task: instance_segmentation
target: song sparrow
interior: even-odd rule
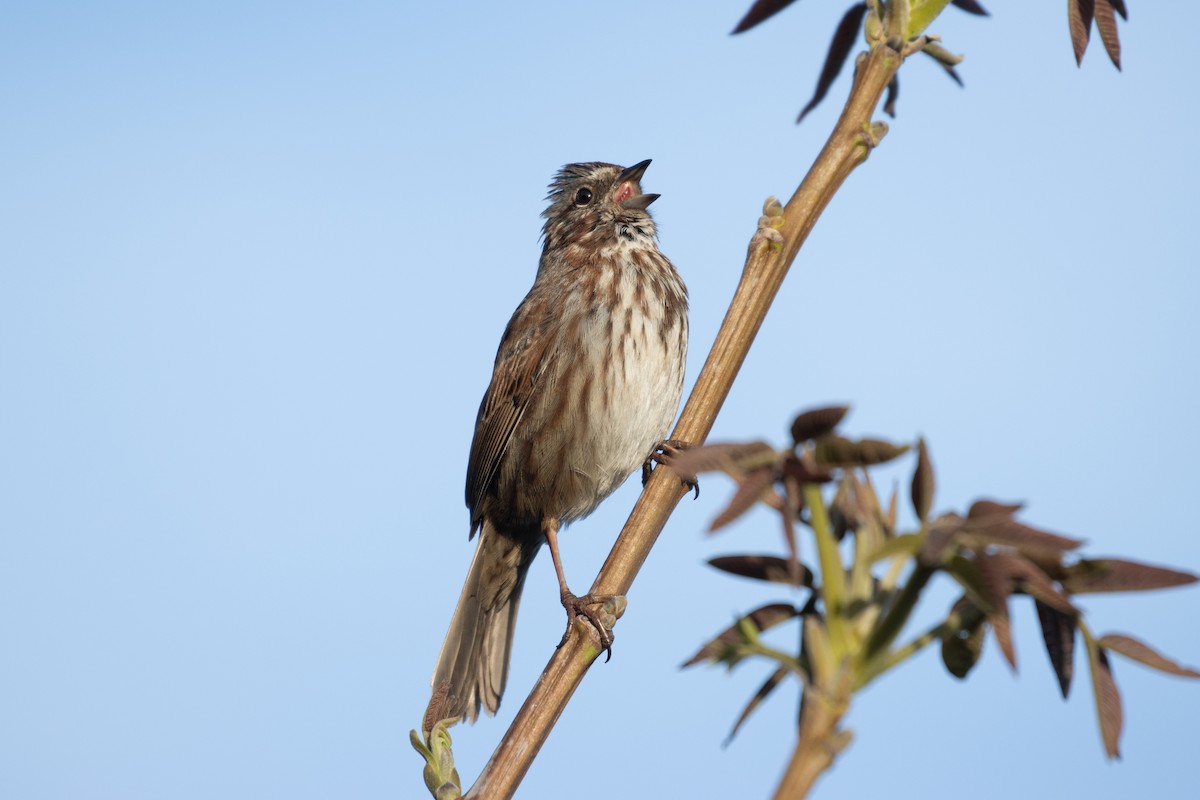
[[[544,540],[548,541],[569,622],[580,613],[599,624],[589,606],[601,598],[573,596],[564,577],[557,541],[559,528],[590,513],[654,452],[674,418],[681,394],[687,339],[687,292],[679,274],[657,247],[655,225],[646,209],[659,195],[641,193],[640,180],[650,160],[625,168],[596,162],[566,165],[551,182],[543,232],[544,245],[535,281],[509,322],[500,343],[491,381],[480,406],[467,471],[466,500],[471,520],[470,536],[482,532],[433,676],[434,696],[445,695],[442,717],[477,718],[481,706],[494,715],[505,687],[519,597],[529,567]]]

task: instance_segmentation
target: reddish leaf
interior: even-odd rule
[[[974,521],[968,520],[966,530],[973,539],[980,539],[987,543],[1009,547],[1028,554],[1059,560],[1064,552],[1078,548],[1082,544],[1081,540],[1050,533],[1025,525],[1007,517],[993,516]]]
[[[886,527],[886,533],[889,537],[894,536],[897,522],[898,510],[898,484],[893,484],[893,490],[890,496],[889,501],[888,508],[884,518],[884,522]]]
[[[808,113],[822,101],[850,54],[857,39],[867,8],[865,3],[859,2],[850,7],[837,26],[818,79],[817,86],[813,96],[800,113],[796,121],[798,125]]]
[[[993,559],[1007,571],[1014,591],[1020,591],[1033,597],[1038,601],[1062,613],[1076,616],[1080,613],[1071,603],[1068,597],[1061,593],[1041,569],[1031,561],[1019,554],[998,552],[993,555]]]
[[[866,438],[857,441],[830,434],[816,439],[814,456],[818,464],[841,467],[859,467],[876,465],[892,460],[906,452],[909,448],[878,439]]]
[[[1014,647],[1012,642],[1010,621],[1007,604],[1007,599],[1012,589],[1012,581],[1003,559],[984,553],[978,553],[975,560],[978,567],[983,587],[992,606],[992,610],[988,615],[988,621],[992,626],[1003,655],[1015,672],[1017,668]]]
[[[833,476],[831,472],[818,467],[810,452],[804,451],[798,455],[790,453],[784,457],[780,470],[783,478],[793,480],[799,484],[810,483],[827,483],[833,481]]]
[[[933,501],[936,485],[934,471],[925,440],[920,438],[917,445],[918,457],[911,483],[911,497],[914,510],[919,520],[923,523],[927,518]]]
[[[974,0],[952,0],[952,4],[962,10],[974,15],[985,16],[989,16],[988,12],[978,3]]]
[[[759,24],[791,4],[794,0],[757,0],[733,30],[733,34],[741,33]]]
[[[1023,508],[1022,503],[1006,504],[987,499],[981,499],[974,502],[969,509],[967,519],[972,520],[982,519],[996,516],[1010,517]]]
[[[936,519],[931,523],[918,555],[919,562],[927,566],[936,566],[942,562],[948,550],[957,543],[957,539],[963,529],[963,520],[955,514],[944,514]]]
[[[1094,0],[1095,11],[1094,16],[1096,26],[1107,53],[1116,68],[1120,71],[1120,46],[1114,10],[1111,0]]]
[[[737,719],[724,743],[726,746],[730,743],[742,725],[762,701],[778,686],[789,673],[788,669],[784,667],[778,667],[766,680],[751,699]]]
[[[963,586],[979,595],[982,602],[998,609],[1005,605],[1008,595],[1019,592],[1028,595],[1062,613],[1075,616],[1079,613],[1066,595],[1062,594],[1036,564],[1018,553],[1003,551],[991,552],[974,552],[972,560],[959,554],[948,565],[948,569]],[[993,610],[985,604],[985,610]]]
[[[780,515],[787,555],[786,564],[789,584],[808,582],[811,588],[811,573],[800,561],[798,540],[796,535],[795,522],[804,504],[800,485],[792,479],[785,479],[783,505]]]
[[[988,622],[992,625],[997,641],[1006,660],[1014,672],[1017,670],[1015,651],[1012,639],[1010,619],[1006,608],[1001,612],[988,617]]]
[[[768,555],[736,555],[711,558],[708,562],[710,566],[734,575],[763,581],[805,586],[811,588],[813,584],[813,573],[801,563],[801,580],[797,584],[792,578],[790,572],[790,561],[781,557]]]
[[[1076,616],[1063,613],[1035,599],[1035,605],[1042,630],[1046,650],[1060,687],[1064,699],[1068,697],[1073,674],[1073,660],[1075,640]]]
[[[839,483],[837,490],[829,505],[830,519],[833,524],[835,536],[839,542],[847,532],[856,530],[867,520],[871,510],[864,496],[861,484],[852,472],[846,472]]]
[[[1167,658],[1143,642],[1132,637],[1119,634],[1107,634],[1099,639],[1097,643],[1100,647],[1105,648],[1157,670],[1174,676],[1193,678],[1200,678],[1200,671],[1185,667]]]
[[[757,503],[770,488],[774,481],[774,470],[769,467],[763,467],[747,473],[739,480],[737,490],[726,507],[710,524],[709,531],[714,532],[730,523],[742,515]]]
[[[763,606],[749,613],[724,630],[716,637],[705,645],[691,658],[681,666],[686,667],[703,661],[719,660],[724,651],[743,642],[744,638],[741,628],[742,620],[748,620],[761,632],[796,616],[800,613],[793,605],[784,603],[776,603]]]
[[[693,476],[698,473],[721,470],[731,472],[755,468],[769,462],[774,461],[775,450],[767,443],[759,441],[744,443],[722,443],[705,445],[684,450],[671,457],[667,464],[674,471],[681,476]]]
[[[867,466],[885,463],[894,459],[905,453],[910,449],[910,445],[898,445],[884,440],[869,438],[864,438],[858,441],[860,457]]]
[[[1123,725],[1123,714],[1120,697],[1105,650],[1095,644],[1088,647],[1094,696],[1102,738],[1106,754],[1110,758],[1120,758],[1119,743]]]
[[[791,425],[791,434],[795,445],[832,432],[850,410],[848,405],[825,407],[807,410],[796,416]]]
[[[1068,0],[1069,29],[1077,65],[1080,65],[1088,44],[1094,13],[1095,0]]]
[[[1198,580],[1196,575],[1163,567],[1159,567],[1121,559],[1084,559],[1068,567],[1061,582],[1065,591],[1071,594],[1153,590],[1191,584]]]
[[[951,616],[958,614],[967,618],[964,626],[942,638],[942,654],[943,662],[949,672],[957,678],[964,679],[975,666],[980,657],[984,640],[983,614],[964,596],[956,602],[951,611]]]

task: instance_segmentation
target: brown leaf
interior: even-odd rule
[[[740,728],[750,715],[773,690],[787,677],[789,670],[784,667],[778,667],[761,686],[745,707],[734,724],[724,743],[726,746],[730,743]]]
[[[1067,551],[1078,548],[1083,541],[1043,531],[1002,516],[993,516],[973,521],[969,519],[965,529],[972,539],[981,540],[985,543],[1010,547],[1024,553],[1045,558],[1058,559]]]
[[[1123,714],[1120,697],[1105,650],[1097,644],[1089,644],[1089,657],[1094,695],[1104,748],[1107,756],[1115,759],[1120,757],[1119,742],[1123,725]]]
[[[889,502],[887,511],[884,517],[884,521],[886,528],[887,536],[894,536],[896,528],[898,513],[898,484],[894,483],[892,492],[889,498]]]
[[[974,502],[969,509],[967,519],[975,520],[998,516],[1010,517],[1023,508],[1023,503],[1007,504],[987,499],[981,499]]]
[[[813,96],[801,111],[796,120],[797,124],[822,101],[848,58],[858,37],[867,8],[866,3],[858,2],[849,8],[837,26],[819,76],[817,86]]]
[[[798,484],[811,483],[827,483],[833,481],[833,475],[830,471],[819,468],[813,458],[811,453],[805,451],[797,455],[791,452],[785,456],[780,468],[780,472],[785,479],[794,479]]]
[[[988,621],[991,625],[996,636],[997,642],[1006,660],[1014,672],[1017,670],[1015,651],[1012,639],[1010,619],[1006,608],[1001,612],[988,617]]]
[[[909,451],[910,445],[898,445],[884,440],[869,438],[859,440],[860,454],[866,465],[874,465],[888,462]]]
[[[1110,650],[1152,668],[1171,675],[1192,678],[1200,678],[1200,672],[1172,661],[1141,641],[1129,636],[1120,634],[1107,634],[1099,639],[1097,643],[1100,647]]]
[[[741,555],[714,557],[707,564],[717,569],[737,576],[770,582],[805,586],[811,588],[813,584],[813,573],[801,563],[801,583],[793,581],[790,574],[790,563],[788,559],[770,555],[747,555]]]
[[[757,0],[737,25],[732,33],[737,34],[745,31],[755,26],[769,18],[791,4],[794,0]]]
[[[775,461],[775,450],[763,440],[745,443],[727,443],[709,444],[680,451],[665,463],[680,476],[693,476],[701,472],[719,471],[736,472],[757,467]]]
[[[981,16],[989,16],[988,12],[975,0],[952,0],[952,5],[971,14]]]
[[[855,467],[870,466],[887,462],[903,454],[909,449],[907,445],[901,446],[879,439],[865,438],[857,441],[831,434],[819,437],[815,442],[814,456],[818,464],[839,467]]]
[[[933,466],[929,456],[926,441],[919,437],[917,445],[918,457],[911,483],[911,497],[914,510],[919,520],[923,522],[927,519],[933,500],[936,486]]]
[[[1196,575],[1164,567],[1160,567],[1121,559],[1084,559],[1067,567],[1061,582],[1065,591],[1071,594],[1153,590],[1191,584],[1198,580]]]
[[[968,624],[942,638],[942,660],[948,671],[957,678],[964,679],[979,660],[983,646],[985,630],[983,624],[984,617],[972,603],[964,596],[957,601],[951,610],[951,616],[970,610],[974,611]]]
[[[1060,690],[1065,700],[1068,696],[1073,674],[1073,659],[1077,616],[1063,613],[1035,599],[1035,605],[1041,626],[1047,653],[1059,684]]]
[[[1094,0],[1094,19],[1103,44],[1112,62],[1117,69],[1121,70],[1120,59],[1120,46],[1114,10],[1111,0]]]
[[[1067,596],[1061,593],[1041,569],[1031,561],[1017,553],[996,552],[991,557],[1007,571],[1012,584],[1013,591],[1019,591],[1033,597],[1038,601],[1053,608],[1061,613],[1078,616],[1079,612],[1072,604]]]
[[[1015,672],[1017,668],[1014,647],[1012,642],[1010,621],[1007,604],[1007,599],[1012,589],[1012,581],[1004,560],[997,556],[979,552],[974,559],[978,567],[983,587],[992,606],[987,616],[988,621],[992,626],[1003,655]]]
[[[865,521],[869,512],[862,497],[860,484],[853,472],[846,472],[842,476],[834,496],[829,504],[829,514],[836,539],[840,542],[847,532],[858,529]]]
[[[919,561],[926,566],[936,566],[942,562],[947,552],[952,546],[956,546],[958,538],[964,528],[964,521],[955,514],[944,514],[932,522],[918,554]]]
[[[1075,616],[1079,613],[1067,596],[1059,591],[1037,564],[1020,554],[1006,551],[974,552],[974,559],[958,555],[948,565],[949,570],[963,586],[979,594],[985,609],[990,611],[992,606],[999,608],[1005,603],[1009,595],[1015,593],[1026,594],[1062,613]]]
[[[833,431],[849,411],[849,405],[825,407],[807,410],[796,416],[791,425],[791,433],[795,446]]]
[[[784,486],[783,507],[780,514],[780,520],[783,531],[785,544],[787,551],[787,560],[786,564],[790,583],[804,582],[806,569],[800,560],[798,539],[796,534],[795,523],[804,505],[800,484],[791,479],[785,479]],[[807,580],[811,581],[811,574]]]
[[[1095,0],[1068,0],[1069,29],[1077,65],[1080,65],[1088,44],[1094,13]]]
[[[744,637],[741,630],[742,620],[747,620],[753,624],[757,630],[763,631],[799,615],[799,611],[791,604],[777,603],[763,606],[745,615],[732,625],[724,630],[706,644],[692,657],[681,666],[686,667],[703,661],[718,660],[723,652],[728,648],[744,642]]]
[[[738,488],[726,507],[710,522],[709,531],[714,532],[730,523],[742,515],[755,505],[771,487],[775,477],[773,468],[768,467],[762,467],[745,474],[738,480]]]

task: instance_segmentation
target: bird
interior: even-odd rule
[[[613,640],[593,607],[607,598],[573,595],[567,583],[557,542],[561,529],[586,516],[664,446],[682,394],[688,332],[688,291],[680,275],[658,246],[656,225],[647,209],[660,195],[641,192],[641,181],[650,159],[626,168],[605,162],[572,163],[560,168],[550,185],[542,232],[542,251],[533,284],[513,314],[500,340],[491,379],[479,408],[467,466],[465,500],[470,513],[469,539],[478,534],[476,549],[434,671],[432,686],[443,717],[476,721],[481,709],[495,715],[507,681],[517,612],[526,575],[544,541],[549,547],[569,625],[580,615],[595,624],[607,649]]]

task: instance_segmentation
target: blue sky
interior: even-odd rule
[[[0,795],[13,798],[421,797],[420,763],[406,742],[427,701],[427,681],[471,555],[461,489],[474,418],[503,326],[534,276],[545,184],[569,160],[654,161],[645,178],[663,244],[692,290],[690,384],[719,325],[764,197],[790,194],[832,125],[848,74],[799,129],[791,121],[810,94],[841,4],[800,2],[760,29],[729,37],[746,3],[614,2],[601,4],[41,3],[7,9],[0,38],[0,540]],[[1062,3],[993,4],[987,21],[951,11],[934,28],[965,61],[962,91],[922,58],[906,66],[892,133],[832,203],[798,259],[713,431],[714,441],[765,437],[781,444],[797,409],[850,401],[849,432],[929,439],[939,474],[938,509],[960,508],[979,495],[1028,500],[1026,519],[1088,540],[1087,551],[1200,569],[1200,540],[1192,514],[1200,439],[1194,238],[1197,112],[1176,10],[1138,1],[1122,29],[1124,73],[1109,66],[1098,43],[1076,69]],[[715,477],[676,513],[631,594],[612,661],[593,669],[527,778],[521,797],[768,796],[793,745],[794,690],[779,693],[724,750],[725,732],[768,669],[678,671],[678,665],[737,613],[787,594],[722,576],[702,565],[713,554],[779,549],[771,518],[758,513],[716,540],[702,534],[729,488]],[[1060,702],[1030,608],[1013,609],[1020,673],[1011,676],[991,641],[976,675],[957,684],[930,651],[859,696],[849,721],[857,736],[816,797],[1168,796],[1193,783],[1194,764],[1178,757],[1200,714],[1200,687],[1116,661],[1128,721],[1121,764],[1104,763],[1086,681]],[[508,694],[499,717],[455,732],[459,766],[468,781],[477,773],[557,641],[563,624],[549,557],[540,558],[527,583]],[[1188,664],[1200,663],[1198,590],[1086,600],[1093,629],[1134,633]],[[571,585],[587,587],[637,494],[632,482],[562,538]],[[953,592],[938,585],[926,614],[944,612]]]

